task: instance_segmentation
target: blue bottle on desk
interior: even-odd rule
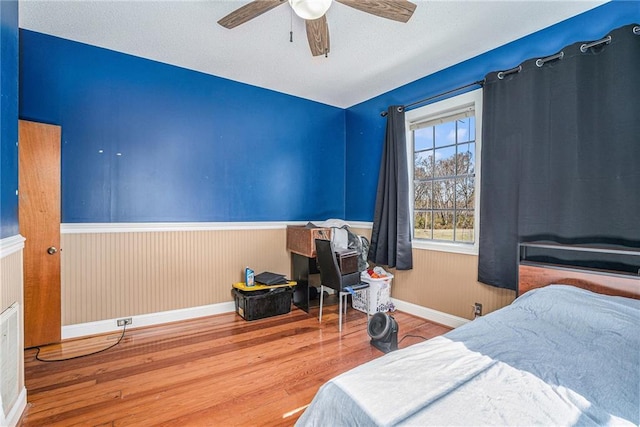
[[[248,267],[246,267],[245,270],[245,284],[248,288],[255,285],[254,275],[254,271]]]

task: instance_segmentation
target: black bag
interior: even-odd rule
[[[342,227],[347,230],[348,236],[348,248],[354,250],[358,253],[358,271],[362,272],[363,271],[367,270],[369,265],[367,261],[368,253],[370,244],[367,238],[363,236],[354,233],[346,226]]]
[[[262,272],[254,277],[255,282],[261,284],[268,285],[287,284],[288,282],[285,276],[280,274],[269,272]]]

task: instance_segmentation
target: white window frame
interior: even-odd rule
[[[414,231],[413,221],[414,214],[414,142],[412,126],[418,123],[452,115],[456,112],[472,106],[475,111],[476,134],[475,147],[476,156],[475,161],[475,196],[474,219],[474,243],[448,242],[412,238],[412,248],[417,249],[422,249],[478,255],[478,248],[480,217],[480,192],[481,160],[482,110],[482,89],[478,89],[405,112],[406,139],[407,143],[407,155],[410,189],[410,213],[412,236]]]

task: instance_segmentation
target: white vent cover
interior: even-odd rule
[[[1,313],[0,318],[0,402],[4,420],[9,414],[19,395],[19,359],[20,355],[19,346],[18,303],[15,303]]]

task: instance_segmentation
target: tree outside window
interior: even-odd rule
[[[464,243],[474,243],[475,193],[475,166],[476,162],[475,145],[475,116],[467,113],[468,117],[459,118],[460,114],[454,115],[451,120],[441,119],[436,123],[422,127],[418,126],[413,131],[414,155],[414,238]]]

